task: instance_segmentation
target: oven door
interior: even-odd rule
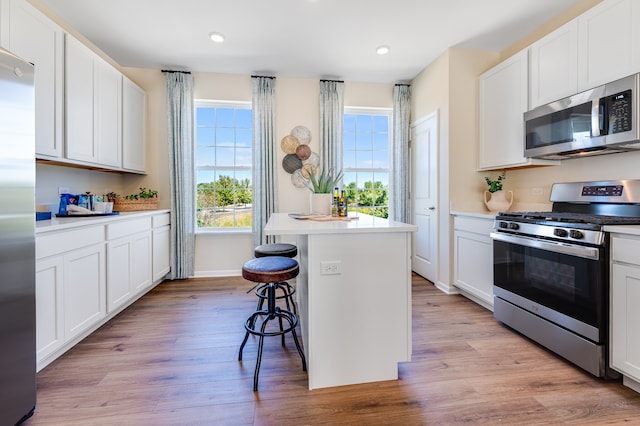
[[[597,343],[605,342],[606,337],[607,275],[608,268],[605,248],[575,245],[503,233],[491,233],[494,243],[494,295]]]

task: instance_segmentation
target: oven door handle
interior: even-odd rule
[[[495,240],[513,244],[550,251],[593,260],[599,260],[599,248],[580,246],[531,238],[493,232],[491,232],[490,237]]]

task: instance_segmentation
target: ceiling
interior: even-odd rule
[[[409,81],[448,48],[455,47],[483,50],[501,51],[579,0],[197,0],[31,0],[43,5],[87,38],[122,66],[238,74],[253,74],[311,78],[331,78],[355,81],[391,83]],[[223,44],[213,43],[207,35],[211,32],[220,32],[227,38]],[[390,52],[383,56],[376,55],[375,48],[381,45],[390,45]]]

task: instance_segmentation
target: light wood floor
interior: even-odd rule
[[[38,374],[38,402],[35,415],[27,425],[429,425],[573,425],[640,424],[640,395],[615,382],[607,382],[590,376],[496,322],[490,312],[463,297],[444,295],[426,280],[413,276],[413,361],[399,365],[399,380],[309,391],[300,360],[289,337],[284,350],[277,337],[266,340],[258,394],[251,390],[257,342],[250,340],[245,350],[244,363],[237,362],[237,351],[244,334],[243,321],[255,306],[255,295],[245,293],[252,285],[240,278],[197,279],[164,283]],[[394,312],[371,312],[371,327]]]

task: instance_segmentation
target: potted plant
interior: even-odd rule
[[[333,169],[329,169],[328,171],[324,170],[317,176],[313,173],[310,174],[309,181],[306,186],[311,191],[310,204],[310,212],[314,214],[329,215],[331,214],[332,195],[333,188],[336,187],[342,178],[342,170],[334,176]]]
[[[511,207],[513,200],[513,191],[508,191],[510,194],[510,199],[507,199],[503,190],[503,181],[506,180],[506,171],[503,171],[495,180],[485,176],[485,181],[488,185],[488,189],[484,191],[484,203],[489,210],[493,212],[506,211]]]
[[[116,196],[113,210],[122,212],[125,211],[154,210],[158,208],[158,191],[141,187],[138,193],[126,195],[124,197]]]

